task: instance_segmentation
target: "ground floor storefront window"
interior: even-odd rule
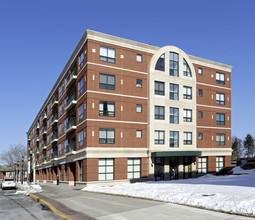
[[[203,174],[207,173],[207,157],[199,157],[198,160],[198,174]]]
[[[114,159],[106,158],[104,159],[99,159],[99,165],[98,169],[99,168],[98,172],[99,174],[98,179],[99,181],[106,180],[113,180],[114,174]]]
[[[141,163],[141,159],[139,158],[128,158],[127,176],[128,179],[140,178]]]
[[[222,156],[217,156],[216,159],[216,172],[223,168],[224,168],[224,157]]]

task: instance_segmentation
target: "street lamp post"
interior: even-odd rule
[[[23,185],[23,170],[24,160],[24,156],[22,156],[22,160],[21,169],[21,182]]]

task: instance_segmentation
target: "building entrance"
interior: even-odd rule
[[[164,180],[164,158],[162,157],[156,157],[155,160],[154,173],[155,179],[156,181],[160,180]]]
[[[169,173],[170,171],[169,175],[170,173],[170,180],[178,179],[179,177],[178,164],[179,166],[178,161],[178,157],[170,157],[169,163],[170,161],[169,167],[170,165]]]
[[[191,171],[192,157],[185,157],[183,158],[184,164],[183,163],[184,167],[183,165],[184,169],[184,179],[191,178],[192,175],[191,174],[192,172]]]

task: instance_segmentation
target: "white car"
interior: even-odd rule
[[[2,190],[6,189],[7,188],[16,188],[16,184],[14,179],[12,178],[7,178],[3,180],[2,183]]]

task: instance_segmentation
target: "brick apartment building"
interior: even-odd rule
[[[157,47],[93,31],[87,29],[67,63],[27,133],[28,141],[28,152],[32,168],[34,181],[46,181],[55,182],[58,174],[62,183],[77,184],[105,184],[143,178],[147,178],[159,180],[173,178],[171,173],[175,173],[174,178],[189,178],[199,174],[214,172],[231,164],[231,66],[188,55],[182,50],[174,46]]]

